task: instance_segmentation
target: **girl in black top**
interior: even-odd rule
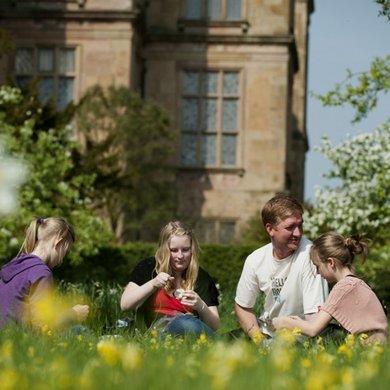
[[[154,257],[143,260],[136,267],[131,274],[130,281],[121,297],[121,310],[142,309],[147,324],[162,328],[167,332],[178,335],[193,333],[197,335],[202,333],[211,334],[219,328],[218,297],[218,292],[214,282],[205,270],[199,267],[198,259],[199,247],[197,240],[192,230],[183,223],[176,221],[168,223],[161,231],[158,248]]]

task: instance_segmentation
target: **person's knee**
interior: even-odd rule
[[[210,328],[199,319],[185,316],[180,316],[176,318],[168,325],[167,330],[170,333],[177,335],[183,335],[188,333],[198,335],[202,333],[209,334],[207,335],[214,333]]]

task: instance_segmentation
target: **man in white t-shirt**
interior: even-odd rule
[[[280,316],[297,315],[307,319],[312,315],[318,312],[328,295],[328,284],[316,271],[310,260],[309,253],[311,242],[302,237],[303,209],[298,201],[290,196],[281,194],[274,197],[265,204],[262,210],[262,218],[264,226],[271,240],[270,243],[252,252],[246,259],[236,292],[235,305],[236,315],[241,327],[250,337],[259,332],[272,336],[272,318]],[[258,319],[253,309],[260,293],[265,294],[264,308],[262,315]]]

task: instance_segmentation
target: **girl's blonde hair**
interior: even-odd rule
[[[361,235],[355,235],[347,237],[335,232],[328,232],[321,235],[316,239],[313,242],[310,252],[310,256],[314,263],[319,262],[326,262],[329,257],[333,258],[343,266],[353,271],[353,263],[356,255],[362,255],[362,260],[364,262],[368,253],[368,246],[369,240]]]
[[[191,227],[180,221],[171,221],[165,226],[161,230],[159,239],[158,248],[155,254],[156,262],[155,270],[157,273],[164,272],[173,275],[173,271],[170,262],[171,255],[170,250],[170,241],[173,236],[180,236],[178,237],[188,236],[191,241],[191,259],[188,267],[182,276],[182,288],[190,290],[193,290],[198,276],[199,266],[198,258],[200,249],[199,246],[198,241]],[[168,283],[165,289],[168,291],[174,289],[174,281]]]
[[[68,222],[64,218],[56,217],[49,217],[47,218],[36,218],[31,222],[26,231],[26,235],[19,254],[23,253],[26,254],[32,253],[40,242],[44,243],[50,240],[54,237],[58,237],[61,245],[61,249],[63,257],[68,254],[75,241],[75,232]]]

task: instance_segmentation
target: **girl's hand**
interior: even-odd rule
[[[300,317],[298,316],[289,316],[285,317],[281,316],[283,317],[276,317],[272,319],[272,325],[276,328],[274,329],[279,329],[284,327],[288,327],[289,325],[289,320],[293,320],[295,321],[300,319]]]
[[[86,305],[77,304],[71,308],[75,312],[76,316],[76,321],[80,322],[85,320],[88,317],[89,313],[89,307],[90,306]]]
[[[174,277],[166,273],[162,272],[161,271],[152,281],[153,287],[156,289],[164,288],[167,284],[169,281],[174,280]]]
[[[185,290],[181,299],[181,303],[188,306],[193,307],[196,311],[200,312],[201,311],[205,308],[206,304],[205,303],[195,291],[191,290]]]

